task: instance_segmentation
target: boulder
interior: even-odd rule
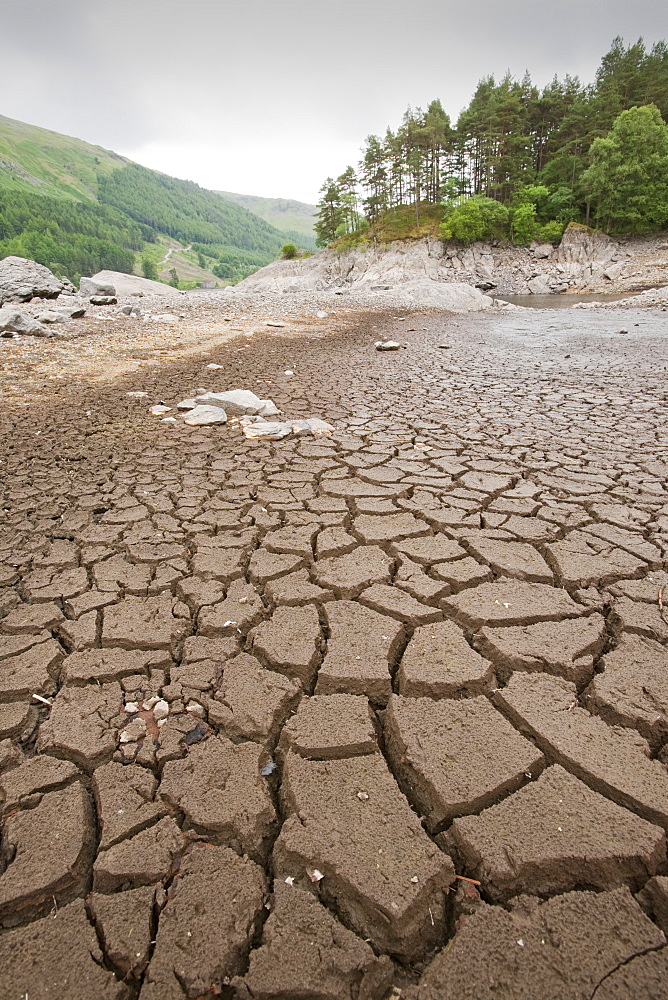
[[[258,415],[269,401],[261,399],[250,390],[237,389],[220,393],[212,392],[207,392],[196,397],[196,403],[207,404],[224,408],[226,412],[232,415]]]
[[[185,294],[170,286],[161,282],[148,279],[136,275],[108,270],[103,270],[93,275],[91,280],[101,284],[113,286],[114,292],[118,296],[148,296],[179,297]]]
[[[577,223],[569,223],[564,232],[557,254],[559,262],[566,263],[586,263],[596,260],[608,264],[617,248],[609,236],[601,232],[588,229],[587,227]]]
[[[101,281],[88,277],[82,277],[80,283],[80,290],[81,294],[90,297],[112,297],[116,295],[116,289],[114,285],[110,283]]]
[[[11,306],[5,305],[0,310],[0,335],[5,335],[12,332],[27,335],[48,337],[53,335],[49,329],[29,314],[21,311]]]
[[[196,426],[227,423],[227,414],[221,407],[210,405],[197,405],[186,414],[185,423],[192,426]]]
[[[9,256],[0,261],[0,304],[4,301],[27,301],[34,297],[55,298],[65,289],[64,283],[58,278],[46,267],[34,261],[14,256]]]
[[[548,277],[543,275],[538,275],[528,281],[527,285],[528,289],[531,294],[549,294],[551,290]]]
[[[547,259],[552,255],[554,247],[548,243],[546,244],[533,244],[532,247],[533,256],[537,259]]]

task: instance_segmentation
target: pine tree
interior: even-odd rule
[[[594,202],[596,221],[607,230],[628,231],[641,231],[660,227],[668,221],[668,128],[655,105],[630,109],[620,113],[607,137],[594,140],[590,151],[591,165],[582,177],[582,185]]]
[[[317,205],[315,228],[317,246],[325,247],[335,239],[337,230],[344,220],[345,211],[341,201],[341,194],[338,184],[333,178],[329,177],[322,186],[320,190],[320,199]]]

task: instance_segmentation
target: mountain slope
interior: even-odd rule
[[[202,278],[218,272],[224,281],[238,280],[277,256],[286,234],[256,215],[218,193],[141,166],[107,150],[67,136],[0,116],[0,257],[11,254],[32,258],[75,281],[82,274],[107,268],[128,271],[140,269],[142,253],[163,236],[192,245],[202,261]]]
[[[219,194],[252,212],[265,220],[282,232],[299,242],[306,248],[315,250],[315,240],[313,227],[315,214],[317,206],[290,199],[270,198],[220,191]]]
[[[0,187],[29,188],[35,193],[60,197],[98,200],[98,178],[131,162],[120,155],[77,139],[11,119],[0,115]]]

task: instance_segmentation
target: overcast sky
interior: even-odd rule
[[[468,100],[483,75],[523,74],[526,68],[539,86],[566,72],[591,81],[600,59],[618,33],[629,43],[643,35],[647,44],[668,36],[668,7],[664,0],[476,0],[237,0],[6,0],[1,14],[3,87],[0,113],[77,137],[127,155],[139,163],[217,189],[315,202],[323,178],[357,162],[364,137],[397,125],[407,105],[424,106],[438,96],[454,121]]]

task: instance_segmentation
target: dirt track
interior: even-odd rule
[[[106,382],[55,379],[36,359],[28,397],[0,411],[5,519],[0,541],[0,779],[3,816],[0,872],[0,996],[9,998],[181,1000],[185,997],[303,998],[509,1000],[639,1000],[668,997],[668,867],[664,832],[668,824],[668,465],[665,313],[538,311],[498,316],[361,316],[328,337],[258,335],[174,357]],[[251,388],[293,417],[322,416],[338,428],[333,438],[247,443],[237,427],[191,428],[146,414],[158,399],[173,405],[199,388]],[[410,345],[396,354],[377,354],[371,345],[381,331]],[[78,347],[64,346],[66,371]]]

